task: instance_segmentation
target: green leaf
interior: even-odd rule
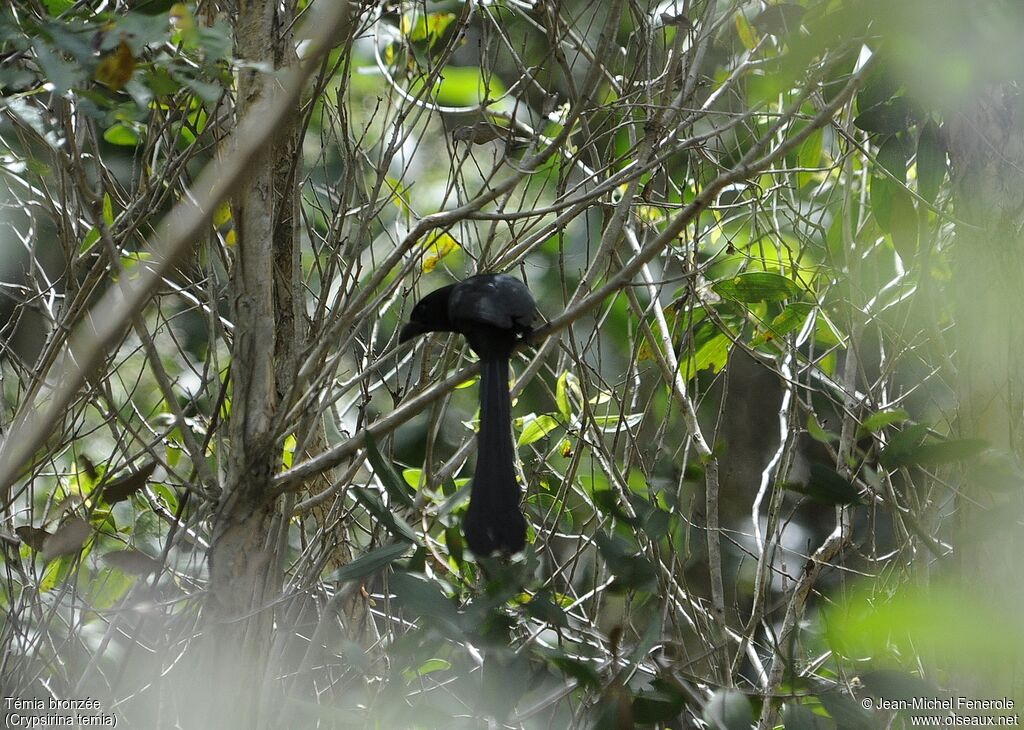
[[[887,134],[892,134],[905,130],[914,124],[921,115],[918,107],[907,96],[900,96],[879,104],[859,114],[854,120],[854,125],[863,131]]]
[[[418,16],[408,35],[411,41],[419,41],[428,40],[431,47],[440,39],[449,25],[455,20],[456,14],[448,12],[436,12]],[[403,25],[407,25],[407,19],[403,16]]]
[[[565,421],[569,421],[573,418],[574,409],[570,391],[578,403],[583,401],[583,395],[578,380],[575,375],[568,371],[563,371],[557,382],[556,391],[556,402],[559,412]]]
[[[814,500],[825,504],[844,505],[865,503],[858,489],[845,478],[833,469],[820,463],[811,463],[809,478],[805,484],[786,484],[784,488],[804,494]]]
[[[100,230],[96,227],[92,227],[85,236],[81,245],[79,248],[79,254],[85,254],[100,240]]]
[[[708,323],[702,330],[709,330],[714,333],[709,339],[705,339],[697,348],[695,352],[683,360],[680,365],[684,379],[688,381],[695,377],[697,373],[705,369],[709,369],[714,373],[720,372],[727,362],[732,342],[726,334],[719,331],[713,323]]]
[[[741,42],[747,50],[752,50],[757,46],[758,40],[757,35],[752,26],[741,11],[736,11],[734,18],[735,26]]]
[[[410,545],[406,542],[400,542],[378,548],[364,554],[337,570],[330,579],[338,584],[360,579],[375,573],[399,559],[408,551]]]
[[[616,536],[610,536],[602,530],[598,530],[594,536],[598,549],[608,568],[615,578],[610,588],[613,592],[621,592],[631,590],[650,590],[654,588],[657,576],[655,568],[643,555],[635,554],[623,540]]]
[[[909,262],[917,252],[918,221],[916,210],[910,193],[906,189],[895,187],[891,201],[891,207],[889,231],[895,248],[904,262]]]
[[[121,146],[135,146],[139,144],[140,139],[137,133],[128,125],[122,122],[118,122],[106,129],[103,134],[103,139],[111,144]]]
[[[414,530],[399,516],[385,506],[377,493],[362,487],[352,486],[353,493],[358,502],[364,506],[392,535],[419,545],[418,538]]]
[[[403,677],[406,681],[411,682],[418,678],[436,671],[446,671],[452,667],[451,662],[438,658],[432,658],[415,668],[410,668],[403,671]]]
[[[43,3],[50,15],[57,16],[69,9],[75,5],[75,0],[44,0]]]
[[[912,463],[912,455],[928,436],[929,430],[925,424],[910,424],[892,437],[886,446],[879,454],[879,460],[883,467],[890,469]]]
[[[366,454],[374,470],[391,499],[400,504],[410,508],[414,506],[414,501],[404,480],[397,472],[389,460],[384,458],[379,449],[375,438],[367,431],[366,438]]]
[[[752,338],[750,343],[751,347],[757,347],[765,344],[769,341],[782,338],[801,327],[810,313],[814,308],[815,304],[808,302],[791,302],[760,332]]]
[[[108,227],[112,227],[114,223],[114,219],[112,199],[108,193],[104,193],[102,204],[102,217],[105,223]]]
[[[877,432],[891,425],[905,422],[910,418],[909,414],[903,409],[891,409],[876,412],[864,419],[859,426],[859,433],[863,435]]]
[[[989,443],[985,440],[975,439],[965,439],[961,440],[951,440],[922,444],[907,455],[908,463],[923,466],[931,466],[954,462],[969,460],[979,455],[989,447]]]
[[[823,148],[824,129],[818,129],[807,137],[801,145],[797,154],[797,163],[800,168],[816,168],[820,166]],[[799,172],[798,177],[798,186],[802,187],[813,180],[816,173],[810,172]]]
[[[608,515],[628,524],[632,525],[636,525],[636,520],[625,511],[620,503],[617,492],[611,489],[595,489],[592,494],[592,498],[601,513]]]
[[[905,147],[901,139],[895,135],[891,135],[882,142],[875,157],[876,163],[880,165],[898,181],[905,182],[908,159]]]
[[[568,620],[563,609],[552,599],[550,591],[544,590],[535,594],[525,606],[526,611],[530,617],[556,627],[568,627]]]
[[[397,572],[390,576],[388,580],[389,589],[395,594],[394,601],[413,617],[423,617],[447,624],[451,627],[457,627],[459,617],[455,606],[450,599],[443,594],[437,583],[417,577],[409,573]]]
[[[882,175],[871,175],[869,183],[869,199],[872,213],[880,229],[884,232],[889,232],[891,225],[894,193],[897,188],[896,184],[890,179]]]
[[[904,586],[893,595],[887,590],[875,594],[873,585],[853,591],[823,609],[828,644],[843,656],[901,656],[919,658],[927,667],[940,657],[946,660],[954,656],[962,669],[970,667],[974,677],[997,680],[998,667],[1005,661],[1015,662],[1024,651],[1024,624],[1020,621],[1018,604],[1010,600],[1000,602],[964,589],[962,583],[945,583],[937,581],[924,586]],[[1005,678],[998,673],[998,681]]]
[[[793,280],[783,275],[771,272],[748,272],[718,282],[713,285],[714,291],[724,298],[743,303],[768,302],[775,302],[800,297],[804,290]]]
[[[938,126],[933,120],[929,119],[922,127],[919,135],[916,156],[917,188],[919,195],[930,203],[934,203],[941,185],[945,177],[947,168],[946,151]]]
[[[753,720],[753,709],[747,696],[738,690],[732,689],[720,689],[715,692],[706,705],[703,712],[703,719],[712,728],[719,730],[750,730]]]
[[[863,86],[856,94],[858,112],[863,113],[890,100],[899,88],[899,83],[896,76],[891,71],[884,59],[879,59],[868,73]]]
[[[95,609],[102,610],[113,608],[127,593],[137,581],[137,577],[113,568],[103,568],[95,574],[94,579],[89,581],[85,588],[87,604]]]
[[[517,447],[525,446],[533,443],[545,437],[560,425],[559,421],[549,414],[542,414],[527,423],[523,429],[517,443]]]
[[[406,484],[414,490],[418,490],[422,481],[423,471],[422,469],[414,469],[411,468],[402,470],[402,476]]]
[[[586,663],[563,655],[556,655],[549,658],[551,664],[573,679],[577,681],[578,686],[591,688],[596,690],[601,688],[602,684],[600,677],[594,669]]]

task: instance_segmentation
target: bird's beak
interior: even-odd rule
[[[403,343],[413,338],[423,334],[429,331],[423,323],[412,321],[402,327],[399,337],[399,342]]]

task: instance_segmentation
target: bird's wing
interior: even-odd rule
[[[453,290],[449,302],[449,314],[451,319],[484,324],[503,329],[525,331],[530,329],[535,318],[536,306],[531,294],[523,283],[512,277],[500,274],[474,276],[456,285]]]

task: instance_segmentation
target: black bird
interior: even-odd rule
[[[400,342],[428,332],[454,332],[463,334],[480,360],[480,421],[476,470],[472,480],[470,501],[464,521],[463,530],[467,544],[475,555],[485,556],[497,551],[507,554],[519,552],[525,547],[526,522],[519,505],[520,489],[515,477],[509,374],[509,361],[517,343],[531,332],[536,315],[536,304],[528,288],[518,280],[505,274],[481,274],[434,291],[422,298],[413,308],[409,322],[401,329]]]

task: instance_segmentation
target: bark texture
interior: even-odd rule
[[[296,173],[299,108],[253,164],[253,173],[231,203],[238,239],[232,276],[232,313],[235,326],[231,368],[230,453],[224,493],[218,509],[210,561],[210,614],[213,621],[211,669],[217,678],[207,723],[221,727],[264,727],[266,714],[260,710],[274,690],[266,678],[274,623],[274,600],[281,591],[279,532],[287,528],[287,516],[277,514],[277,503],[269,497],[271,480],[281,467],[282,435],[275,432],[275,416],[282,393],[294,378],[297,346],[301,343],[297,300],[299,264]],[[242,119],[277,80],[263,68],[279,69],[295,62],[290,30],[296,9],[293,1],[281,4],[268,0],[239,1],[234,21],[235,57],[253,64],[239,73],[236,115]]]

